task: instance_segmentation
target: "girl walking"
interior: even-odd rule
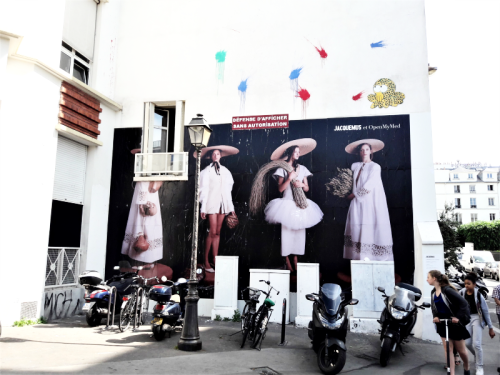
[[[469,332],[465,327],[471,321],[469,307],[467,302],[450,284],[447,276],[442,274],[439,270],[433,270],[428,273],[427,280],[428,284],[435,287],[431,292],[431,306],[434,319],[432,321],[436,324],[437,332],[442,340],[445,353],[445,359],[448,354],[452,356],[454,347],[462,359],[464,366],[464,375],[470,375],[468,356],[465,341],[470,338]],[[444,323],[440,322],[440,319],[451,319],[452,324],[448,326],[449,350],[447,354],[446,345],[446,327]],[[451,375],[455,375],[455,363],[451,357],[450,362]]]
[[[477,277],[475,274],[470,273],[465,278],[465,287],[459,292],[461,296],[465,298],[469,306],[471,317],[471,321],[466,327],[471,337],[465,342],[468,349],[475,355],[476,369],[476,375],[484,375],[483,364],[482,337],[482,332],[486,324],[489,328],[489,334],[492,339],[495,337],[495,334],[488,310],[488,307],[484,298],[478,291],[476,287]]]

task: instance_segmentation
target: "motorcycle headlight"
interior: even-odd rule
[[[408,315],[408,312],[404,311],[402,311],[398,310],[391,306],[390,309],[390,313],[395,319],[400,320],[404,318]]]
[[[341,317],[336,320],[327,320],[323,315],[319,314],[320,320],[324,328],[331,329],[338,329],[342,325],[345,320],[345,314],[342,314]]]

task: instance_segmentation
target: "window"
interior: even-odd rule
[[[477,214],[471,214],[471,222],[476,222],[477,220]]]
[[[455,207],[457,208],[461,208],[461,205],[460,198],[455,198]]]
[[[456,193],[460,193],[460,185],[455,185],[454,188],[454,192]]]
[[[61,54],[60,63],[60,68],[73,76],[84,83],[88,84],[90,68],[90,60],[78,52],[66,43],[62,42]]]
[[[453,177],[454,179],[458,179],[458,174],[454,174]]]
[[[494,202],[494,198],[488,198],[488,204],[489,206],[493,206],[495,205]]]
[[[469,173],[468,176],[469,179],[473,179],[473,177],[474,179],[473,174]]]
[[[476,198],[470,198],[470,204],[471,208],[475,208],[477,207],[476,204]]]
[[[469,187],[470,193],[474,193],[476,192],[475,187],[475,185],[469,185]]]
[[[455,213],[454,216],[455,221],[461,224],[462,224],[462,214],[460,213]]]
[[[164,108],[155,107],[153,122],[154,127],[153,136],[153,153],[158,153],[173,152],[174,146],[174,123],[170,124],[170,112],[176,110],[174,109],[169,110]]]
[[[492,221],[496,220],[495,213],[490,213],[490,221]]]
[[[488,173],[487,176],[488,179],[491,179],[492,177],[492,173]]]
[[[492,185],[487,185],[487,190],[489,191],[493,191],[493,187],[495,186]]]
[[[156,181],[179,180],[187,180],[188,153],[184,151],[183,127],[181,123],[184,112],[184,101],[167,101],[165,102],[149,102],[145,103],[143,132],[141,146],[141,153],[135,154],[135,174],[134,181]]]

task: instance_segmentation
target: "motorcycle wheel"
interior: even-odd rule
[[[91,327],[95,327],[100,325],[101,321],[102,318],[98,316],[97,307],[94,303],[94,306],[86,312],[86,320],[87,324]]]
[[[381,350],[380,359],[380,363],[382,367],[386,367],[391,357],[393,344],[391,339],[385,338],[384,338]]]
[[[158,341],[162,341],[165,337],[166,333],[165,329],[164,331],[161,326],[156,325],[156,326],[153,327],[153,334],[154,338]]]
[[[125,307],[121,309],[120,313],[119,326],[120,331],[123,332],[129,328],[132,318],[132,309],[134,304],[129,300],[125,306]]]
[[[325,374],[338,374],[343,368],[345,364],[346,360],[346,351],[339,348],[335,345],[329,348],[329,356],[328,361],[325,357],[325,343],[323,342],[320,346],[317,355],[317,361],[319,369]]]

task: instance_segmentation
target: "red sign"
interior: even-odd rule
[[[232,117],[232,130],[247,130],[266,129],[285,128],[289,127],[289,114],[281,114],[279,115],[248,116]]]

